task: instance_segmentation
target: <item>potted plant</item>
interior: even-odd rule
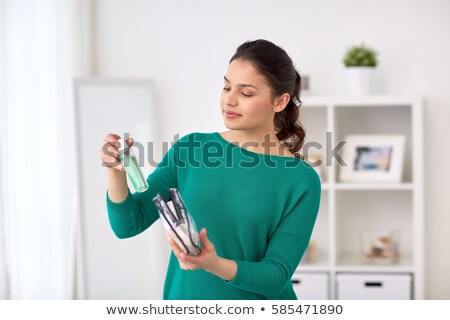
[[[378,53],[371,48],[362,44],[351,47],[347,51],[343,59],[343,62],[346,67],[349,90],[350,93],[356,95],[370,94],[375,92],[374,84],[375,73],[378,62],[377,57]]]

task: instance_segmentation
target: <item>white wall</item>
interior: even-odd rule
[[[449,245],[450,207],[450,168],[443,163],[450,155],[447,140],[450,136],[450,92],[448,88],[450,81],[450,0],[376,0],[264,1],[250,0],[208,1],[97,0],[94,21],[94,72],[100,76],[123,77],[148,77],[156,79],[157,101],[161,115],[162,137],[170,140],[175,133],[184,134],[193,131],[219,131],[224,129],[219,111],[218,101],[223,77],[229,59],[238,45],[248,39],[266,38],[284,47],[294,60],[301,73],[310,74],[312,91],[319,94],[345,93],[345,75],[341,59],[346,48],[363,41],[380,52],[379,74],[383,81],[382,92],[396,94],[422,94],[426,100],[425,121],[426,195],[426,297],[430,299],[450,299],[450,279],[447,275],[450,265]]]

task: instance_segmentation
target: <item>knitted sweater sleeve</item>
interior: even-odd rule
[[[243,261],[236,261],[238,267],[236,276],[233,280],[227,283],[238,288],[260,294],[269,298],[279,296],[288,282],[290,281],[309,243],[320,204],[321,184],[318,176],[314,171],[309,175],[308,188],[300,197],[292,210],[282,218],[277,228],[270,238],[264,258],[260,261],[255,262]]]
[[[152,200],[158,192],[166,199],[169,197],[168,188],[177,187],[177,172],[175,162],[178,141],[165,155],[156,169],[148,176],[147,180],[149,187],[145,192],[139,193],[132,193],[128,189],[128,196],[123,202],[117,203],[111,202],[107,192],[106,197],[106,205],[110,224],[113,231],[118,238],[127,238],[132,237],[142,232],[152,225],[159,217],[157,209]]]

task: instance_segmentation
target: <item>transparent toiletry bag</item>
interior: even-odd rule
[[[172,238],[184,252],[190,255],[198,255],[200,252],[200,242],[199,235],[192,217],[188,212],[179,192],[176,188],[169,189],[170,197],[170,201],[166,202],[159,193],[152,199],[158,209],[160,217],[166,230],[168,231]]]

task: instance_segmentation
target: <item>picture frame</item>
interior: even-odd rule
[[[402,181],[405,143],[405,135],[348,135],[344,138],[346,142],[343,148],[343,157],[344,163],[340,167],[339,178],[340,182],[389,182],[398,183]]]

